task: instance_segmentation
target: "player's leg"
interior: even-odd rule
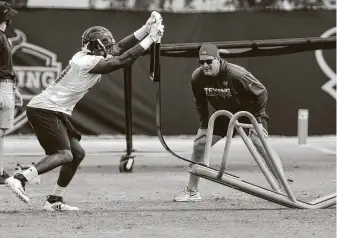
[[[5,172],[3,162],[4,164],[4,141],[6,130],[7,129],[4,129],[0,128],[0,185],[5,185],[5,179],[6,179],[10,176]]]
[[[29,198],[25,192],[25,184],[32,179],[37,176],[45,173],[63,164],[71,162],[73,158],[70,147],[70,142],[67,133],[65,125],[58,119],[59,113],[41,109],[31,108],[28,107],[26,112],[30,123],[32,126],[40,144],[43,148],[47,156],[42,159],[37,163],[21,173],[6,179],[6,183],[21,200],[25,202],[29,202]]]
[[[63,201],[64,192],[74,176],[80,164],[85,156],[85,152],[79,142],[79,139],[75,137],[70,137],[71,150],[73,157],[72,161],[61,166],[59,176],[56,184],[51,193],[47,198],[47,200],[44,206],[44,210],[51,211],[78,211],[79,208],[71,206],[67,204]]]
[[[184,190],[182,194],[174,198],[174,201],[182,202],[189,201],[196,201],[201,200],[200,194],[198,189],[200,180],[200,177],[190,173],[187,187]],[[214,126],[212,141],[212,146],[222,139],[226,134],[229,121],[227,117],[221,116],[216,119]],[[198,163],[203,162],[206,143],[206,134],[205,136],[197,138],[194,142],[192,155],[191,160]]]
[[[3,166],[4,154],[4,142],[5,130],[1,128],[0,129],[0,176],[4,175],[3,174],[3,170],[4,170]]]
[[[250,135],[250,137],[254,145],[258,152],[262,157],[264,159],[265,163],[277,181],[279,185],[280,188],[283,188],[281,181],[275,170],[270,158],[269,157],[262,144],[262,143],[255,130],[251,130]],[[274,159],[274,161],[280,169],[283,177],[284,175],[282,163],[280,158],[276,152],[273,148],[270,148],[272,154]],[[262,118],[262,125],[264,129],[264,135],[266,139],[268,136],[268,119],[264,118]]]
[[[4,175],[4,169],[3,165],[4,157],[4,142],[5,130],[0,128],[0,185],[4,185],[5,183],[5,179],[6,179]]]
[[[85,151],[81,145],[80,144],[78,139],[73,137],[71,139],[70,137],[71,147],[71,151],[73,156],[73,160],[69,163],[65,164],[61,166],[60,173],[58,179],[57,184],[62,187],[67,187],[71,181],[77,170],[80,164],[85,157]]]

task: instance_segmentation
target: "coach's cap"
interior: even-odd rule
[[[219,49],[214,45],[210,43],[203,43],[199,51],[199,59],[201,60],[212,59],[218,57],[219,57]]]
[[[0,1],[0,23],[4,22],[10,19],[11,19],[18,14],[18,12],[10,7],[10,5],[6,2]]]

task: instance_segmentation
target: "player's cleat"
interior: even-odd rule
[[[18,197],[21,200],[25,203],[28,203],[29,201],[30,200],[25,191],[25,183],[20,180],[14,176],[18,176],[17,175],[9,177],[5,180],[6,186],[8,186]]]
[[[4,170],[2,175],[0,175],[0,186],[3,185],[5,185],[5,181],[9,176]]]
[[[196,191],[192,191],[185,187],[181,195],[178,196],[174,198],[174,201],[177,202],[183,202],[200,201],[202,199],[198,190]]]
[[[79,211],[79,209],[80,208],[71,206],[65,203],[62,197],[54,196],[51,195],[47,197],[47,200],[44,205],[43,209],[46,211]]]

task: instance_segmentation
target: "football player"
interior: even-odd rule
[[[31,167],[21,173],[6,179],[6,183],[11,189],[23,202],[28,203],[29,198],[25,191],[25,184],[36,176],[43,174],[60,166],[60,173],[56,184],[44,205],[44,210],[51,211],[77,211],[79,208],[71,206],[65,203],[63,199],[65,190],[75,174],[78,167],[85,156],[85,152],[80,143],[81,136],[71,123],[69,119],[75,106],[88,91],[101,80],[101,74],[107,74],[130,65],[143,54],[154,43],[159,41],[163,35],[164,29],[161,15],[157,12],[152,12],[151,16],[141,28],[117,43],[109,30],[101,26],[95,26],[91,27],[84,32],[82,36],[82,50],[76,53],[71,59],[68,66],[61,73],[43,92],[33,98],[27,105],[27,116],[40,144],[44,149],[46,156],[41,160]]]

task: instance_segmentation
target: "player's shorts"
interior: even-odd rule
[[[77,138],[79,142],[81,138],[80,133],[75,129],[70,120],[68,115],[63,113],[39,108],[27,107],[26,111],[28,120],[32,127],[40,144],[45,151],[46,155],[56,154],[60,150],[71,150],[70,138]]]
[[[230,119],[226,116],[220,116],[216,118],[214,125],[213,135],[217,135],[223,137],[225,137],[227,134],[228,127]],[[268,134],[268,126],[269,120],[267,114],[266,116],[261,118],[261,122],[266,134]],[[247,124],[251,124],[250,120],[246,117],[242,117],[237,120],[241,123]],[[256,134],[258,133],[254,130],[249,129],[247,128],[243,128],[244,132],[248,135],[250,135],[250,133],[254,133]],[[237,134],[237,132],[234,128],[233,137]]]
[[[12,80],[8,80],[0,79],[0,101],[3,103],[4,107],[0,109],[0,128],[3,129],[9,129],[13,127],[14,123],[15,106],[14,91],[14,84]]]

